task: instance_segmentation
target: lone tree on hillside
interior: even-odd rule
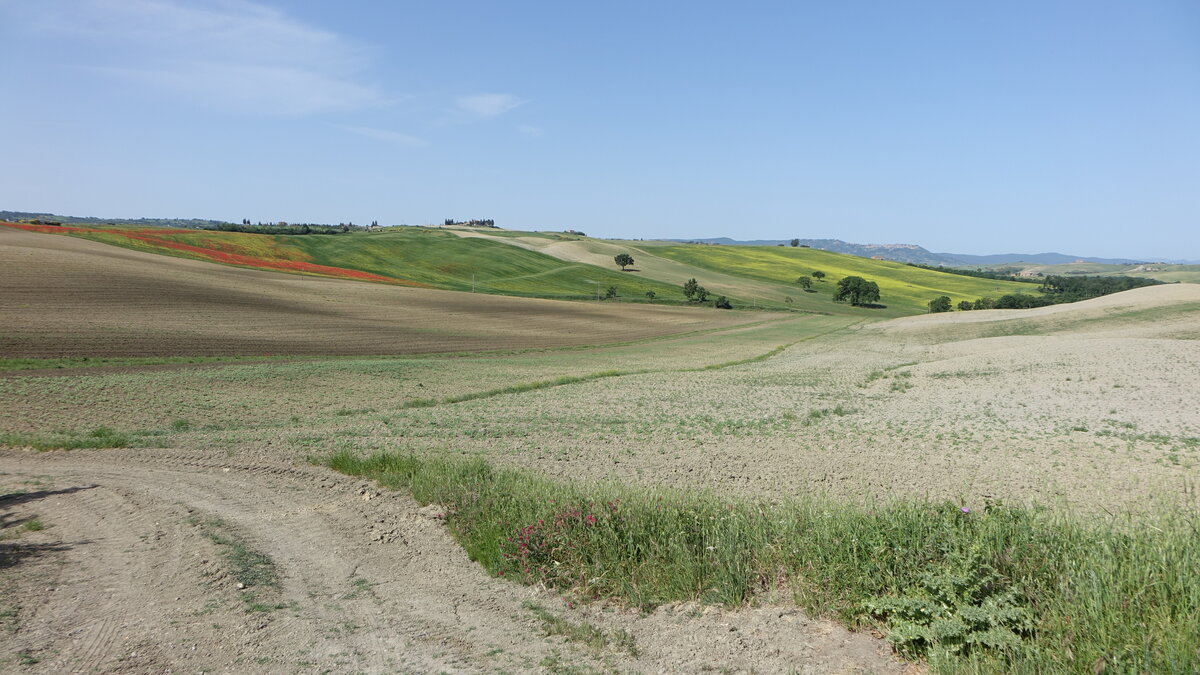
[[[813,284],[812,277],[804,275],[797,278],[796,282],[802,289],[807,290],[811,288]]]
[[[692,278],[683,284],[683,292],[690,302],[703,302],[707,300],[708,292],[704,287],[699,285],[696,279]]]
[[[634,264],[634,259],[629,253],[621,253],[616,255],[614,259],[617,265],[621,267],[622,271],[625,271],[627,267]]]
[[[799,245],[799,239],[795,238],[791,240],[790,245],[792,247],[798,247]]]
[[[811,272],[811,276],[819,281],[823,281],[826,275],[823,271],[818,270]]]
[[[928,303],[929,311],[932,313],[940,313],[952,311],[952,306],[951,299],[947,296],[944,295],[932,300]]]
[[[833,298],[834,302],[849,301],[852,306],[860,306],[880,300],[880,292],[877,284],[857,276],[846,276],[838,282],[838,289]]]

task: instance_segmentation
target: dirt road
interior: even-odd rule
[[[491,577],[469,559],[448,534],[435,504],[421,508],[409,497],[265,450],[258,455],[214,456],[176,450],[113,450],[58,452],[0,451],[0,521],[9,539],[0,542],[0,620],[6,634],[0,649],[0,668],[20,672],[604,672],[697,672],[703,669],[766,672],[902,672],[881,642],[781,606],[732,611],[688,606],[663,607],[651,614],[595,604],[571,607],[557,595]],[[551,633],[533,605],[574,625],[589,625],[614,639],[593,648]]]

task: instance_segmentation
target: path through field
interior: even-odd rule
[[[44,527],[5,544],[0,605],[10,619],[0,664],[27,664],[21,672],[554,672],[581,665],[588,672],[698,672],[702,667],[731,672],[901,672],[882,642],[778,606],[733,612],[688,606],[660,608],[651,614],[601,606],[572,607],[555,595],[487,576],[448,535],[436,506],[420,507],[407,497],[324,469],[279,459],[266,450],[232,458],[173,450],[111,450],[38,453],[7,449],[0,454],[0,515],[7,524],[35,521]],[[590,624],[614,639],[595,649],[548,635],[532,604],[575,624]],[[277,591],[261,584],[240,589],[231,543],[269,558],[280,580]],[[633,641],[615,639],[627,630]]]

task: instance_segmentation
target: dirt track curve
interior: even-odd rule
[[[882,642],[780,606],[733,611],[687,606],[663,607],[649,615],[601,605],[570,606],[557,595],[490,577],[449,537],[434,505],[421,508],[404,494],[380,491],[371,484],[278,456],[204,456],[177,450],[113,450],[40,453],[0,450],[0,517],[7,525],[36,518],[45,528],[2,543],[0,604],[17,609],[0,648],[0,669],[24,663],[20,672],[550,672],[572,665],[598,672],[697,672],[704,668],[732,672],[903,672]],[[548,635],[527,605],[531,601],[572,622],[587,622],[609,633],[632,633],[639,657],[617,648],[592,649]],[[227,541],[236,540],[271,559],[278,569],[280,589],[239,589],[213,528]],[[241,594],[257,592],[272,609],[252,612]]]

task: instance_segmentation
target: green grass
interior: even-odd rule
[[[334,235],[263,235],[233,232],[153,229],[158,240],[272,261],[297,261],[366,272],[402,281],[442,289],[517,296],[583,300],[596,298],[596,288],[618,287],[618,301],[646,302],[645,291],[655,290],[659,302],[683,302],[682,294],[676,286],[612,269],[570,262],[493,240],[461,237],[451,232],[432,228],[402,227],[376,233],[359,232]],[[200,253],[171,248],[122,235],[125,231],[136,234],[139,228],[115,228],[102,232],[64,232],[69,235],[148,252],[195,259],[208,259]]]
[[[461,237],[446,231],[422,228],[396,228],[379,235],[318,237],[306,236],[281,237],[287,244],[305,252],[318,264],[352,268],[386,276],[410,280],[448,290],[471,291],[473,274],[475,292],[535,297],[595,299],[597,286],[602,290],[611,285],[617,286],[622,300],[645,301],[645,292],[652,289],[661,300],[683,301],[681,291],[677,287],[629,273],[580,263],[571,263],[537,252],[486,239]]]
[[[543,630],[546,636],[561,635],[569,641],[579,643],[598,653],[613,646],[626,652],[635,659],[639,654],[635,639],[631,634],[624,630],[608,633],[589,623],[577,623],[558,616],[541,606],[527,601],[523,606],[530,611],[541,621]]]
[[[130,436],[101,425],[90,432],[63,432],[44,434],[10,433],[0,433],[0,446],[23,447],[30,447],[37,450],[111,448],[124,448],[130,445]]]
[[[618,598],[647,609],[666,602],[692,600],[739,607],[782,585],[808,611],[856,625],[879,624],[908,655],[926,654],[937,672],[1195,672],[1200,666],[1200,579],[1200,542],[1195,514],[1162,513],[1151,522],[1130,520],[1084,521],[1056,512],[991,504],[970,505],[970,513],[953,503],[898,502],[867,509],[815,498],[765,502],[706,494],[555,482],[528,472],[495,469],[480,460],[429,459],[395,454],[359,455],[339,453],[323,460],[332,468],[411,492],[419,502],[444,505],[449,528],[473,558],[494,574],[525,583],[543,584],[586,598]]]
[[[953,303],[985,296],[998,297],[1007,293],[1037,294],[1031,284],[981,279],[917,268],[900,263],[859,257],[807,248],[746,246],[669,245],[644,247],[645,251],[675,261],[727,274],[742,276],[750,279],[791,285],[795,291],[790,294],[798,308],[808,308],[815,303],[832,305],[832,296],[841,277],[855,275],[877,282],[881,291],[880,304],[886,305],[888,311],[858,309],[865,316],[892,316],[925,312],[929,301],[943,294],[951,297]],[[815,293],[806,293],[794,282],[799,276],[810,275],[815,269],[827,273],[824,281],[813,281]]]
[[[231,575],[239,585],[240,595],[248,612],[263,612],[283,608],[283,604],[273,601],[282,587],[277,567],[270,557],[251,548],[233,533],[226,523],[217,518],[201,519],[195,518],[188,521],[193,525],[199,527],[203,535],[219,547],[229,567]]]
[[[72,357],[50,358],[0,358],[0,371],[14,371],[104,367],[121,367],[155,365],[197,364],[216,363],[232,363],[296,357],[232,356],[214,357],[194,356],[184,357]]]

